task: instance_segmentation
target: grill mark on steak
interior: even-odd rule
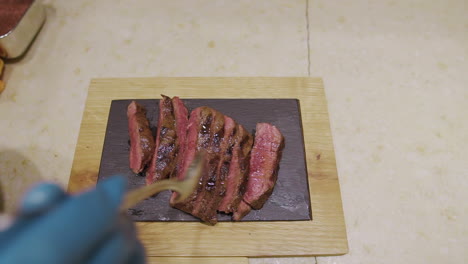
[[[221,144],[224,139],[224,135],[225,133],[224,126],[219,132],[215,133],[214,132],[212,145],[213,151],[214,152],[220,152],[221,150]],[[225,120],[224,122],[223,120],[223,126],[224,124]]]
[[[188,119],[188,112],[184,104],[178,97],[170,98],[163,95],[160,101],[159,120],[155,146],[144,108],[133,101],[126,110],[129,121],[130,147],[130,163],[132,170],[141,172],[150,160],[151,164],[146,179],[148,184],[160,179],[172,177],[182,180],[196,153],[200,151],[206,152],[203,171],[196,189],[186,200],[177,204],[173,203],[178,193],[173,193],[170,200],[171,206],[191,214],[205,222],[212,224],[217,224],[217,211],[228,213],[233,213],[232,220],[239,221],[253,209],[261,209],[273,191],[277,178],[279,163],[284,145],[284,138],[278,129],[270,124],[264,123],[257,124],[255,143],[252,136],[242,125],[236,124],[234,120],[209,107],[200,107],[193,110]]]
[[[218,211],[228,213],[236,211],[238,206],[242,199],[244,192],[244,187],[247,181],[250,153],[252,147],[253,139],[251,134],[245,130],[245,128],[241,125],[236,124],[235,128],[232,130],[235,134],[232,139],[232,147],[230,150],[232,153],[232,157],[229,168],[229,173],[227,176],[226,193],[218,208]]]
[[[273,190],[277,179],[279,164],[284,146],[284,138],[280,131],[273,125],[266,123],[258,123],[256,127],[256,132],[254,145],[251,152],[250,167],[250,171],[245,193],[243,197],[243,201],[248,204],[254,209],[261,209]]]
[[[233,220],[239,221],[253,209],[260,209],[271,194],[276,180],[281,152],[284,145],[284,139],[277,128],[269,124],[263,123],[257,124],[255,143],[253,147],[253,136],[242,126],[237,124],[230,118],[209,107],[200,107],[191,112],[188,122],[184,152],[178,159],[181,167],[176,172],[178,180],[183,178],[197,151],[206,151],[203,172],[195,191],[185,201],[175,204],[174,200],[177,194],[173,193],[170,203],[174,207],[193,215],[210,224],[217,224],[217,211],[228,213],[233,213]]]
[[[218,155],[215,155],[215,157],[209,161],[208,176],[207,181],[205,186],[205,190],[209,192],[211,192],[215,189],[217,180],[217,171],[216,173],[217,164],[219,163],[219,159]]]
[[[184,157],[184,167],[190,164],[196,151],[205,150],[207,153],[204,172],[194,193],[186,200],[181,203],[175,204],[173,202],[174,194],[171,198],[171,205],[195,216],[208,223],[213,224],[217,223],[217,210],[226,192],[226,180],[229,174],[229,170],[231,165],[232,149],[236,141],[233,138],[237,129],[237,124],[230,118],[213,109],[206,107],[201,107],[194,110],[191,114],[188,127],[187,142],[187,148]],[[192,151],[192,147],[197,149]]]
[[[176,126],[173,106],[172,101],[169,97],[162,95],[162,98],[159,103],[159,116],[155,152],[146,176],[146,183],[149,184],[159,180],[168,178],[173,172],[175,165],[178,148],[176,144],[177,140]]]
[[[226,152],[225,156],[226,158],[224,159],[229,159],[229,161],[226,160],[221,162],[220,169],[220,180],[223,185],[225,185],[224,181],[227,179],[227,176],[229,172],[230,162],[231,164],[232,155],[227,154],[227,152]],[[233,148],[231,147],[230,147],[231,149]]]
[[[215,224],[217,221],[217,210],[226,193],[227,183],[227,179],[229,172],[230,165],[232,157],[232,149],[234,144],[233,131],[237,125],[230,117],[223,116],[224,122],[223,130],[218,134],[224,136],[219,141],[219,152],[216,145],[214,147],[216,155],[219,155],[219,161],[216,165],[216,181],[214,190],[205,193],[205,196],[200,203],[201,207],[196,213],[206,218],[211,224]]]
[[[217,206],[220,200],[216,192],[224,187],[220,185],[219,176],[219,169],[218,169],[221,158],[220,146],[221,140],[215,138],[219,138],[219,135],[224,134],[224,115],[214,109],[208,108],[212,112],[211,124],[209,131],[209,143],[205,149],[209,155],[208,156],[208,171],[202,184],[202,188],[195,202],[195,206],[191,214],[199,218],[208,223],[213,224],[217,223]]]
[[[186,172],[193,160],[197,151],[204,148],[202,147],[210,137],[201,137],[203,127],[209,122],[211,126],[211,109],[204,107],[198,107],[191,112],[187,128],[186,147],[183,158],[181,156],[181,168],[178,172],[177,179],[183,180]],[[208,168],[207,159],[205,162],[203,172],[196,189],[194,191],[187,199],[179,203],[174,203],[177,193],[173,192],[170,201],[170,205],[187,213],[191,213],[198,195],[202,190],[202,188],[206,182],[207,174],[206,168]]]
[[[204,149],[208,151],[211,138],[210,132],[213,119],[211,112],[208,113],[209,109],[201,109],[202,113],[206,113],[206,117],[201,125],[201,127],[199,133],[199,146]]]
[[[146,117],[146,109],[142,106],[134,101],[132,101],[127,108],[128,128],[129,128],[130,146],[129,161],[131,170],[135,173],[140,173],[144,168],[150,161],[152,157],[155,148],[154,144],[154,140],[149,124],[148,120]]]

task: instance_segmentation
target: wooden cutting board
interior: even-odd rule
[[[313,221],[283,222],[223,222],[213,226],[192,222],[188,223],[172,222],[138,222],[139,237],[143,241],[148,255],[161,257],[168,256],[251,256],[293,256],[338,255],[347,253],[348,249],[344,218],[326,101],[322,80],[318,78],[295,77],[277,78],[272,77],[228,78],[196,77],[198,78],[131,78],[93,79],[90,84],[69,183],[69,192],[78,192],[95,185],[98,172],[111,100],[120,99],[132,99],[159,98],[161,94],[186,98],[298,98],[300,103],[304,133]]]
[[[220,263],[227,264],[249,264],[248,258],[244,257],[147,257],[147,264],[222,264]]]

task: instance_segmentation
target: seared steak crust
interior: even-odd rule
[[[146,183],[149,184],[159,180],[168,178],[174,170],[178,148],[177,143],[177,134],[176,132],[174,110],[172,101],[169,97],[162,95],[159,105],[159,116],[157,132],[155,153],[153,157],[149,168],[146,175]]]
[[[127,109],[127,114],[129,131],[130,143],[130,148],[129,161],[131,170],[135,173],[140,173],[148,163],[151,159],[154,151],[155,145],[153,136],[150,128],[148,120],[146,117],[146,109],[134,101],[132,101]]]

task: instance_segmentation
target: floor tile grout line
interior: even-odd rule
[[[309,18],[309,0],[305,0],[306,2],[306,20],[307,38],[307,60],[308,62],[307,67],[308,76],[310,77],[311,75],[310,70],[311,66],[310,53],[310,37]],[[318,261],[316,256],[314,256],[315,264],[318,264]]]
[[[308,69],[307,70],[309,78],[311,74],[310,71],[311,64],[310,57],[310,37],[309,20],[309,0],[305,0],[306,2],[306,13],[305,11],[306,19],[307,39],[307,54],[308,58],[307,59],[308,63],[307,65]]]

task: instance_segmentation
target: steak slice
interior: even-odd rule
[[[196,151],[205,151],[207,155],[206,156],[204,173],[202,174],[196,193],[192,199],[176,207],[199,218],[205,222],[212,224],[217,223],[217,214],[216,209],[220,199],[216,197],[215,192],[217,188],[221,188],[218,179],[218,166],[220,159],[221,142],[224,134],[224,116],[219,112],[208,107],[200,107],[200,117],[201,116],[197,138],[198,137]],[[217,199],[218,201],[215,206],[211,206],[212,199]]]
[[[241,200],[233,214],[232,219],[235,221],[239,221],[249,213],[252,209],[249,204],[248,204],[242,200]]]
[[[177,176],[179,180],[184,178],[186,170],[192,161],[197,151],[206,151],[205,168],[197,188],[188,199],[180,203],[174,204],[174,198],[178,195],[174,193],[171,198],[171,206],[177,208],[193,215],[208,223],[213,224],[217,223],[217,210],[226,192],[227,183],[227,179],[231,165],[231,161],[233,149],[235,143],[234,136],[238,126],[232,119],[209,107],[199,107],[192,111],[189,122],[187,135],[186,146],[183,159],[180,164],[182,164]]]
[[[230,161],[229,172],[226,182],[226,193],[218,208],[218,211],[228,213],[235,212],[242,199],[247,181],[249,166],[250,152],[252,148],[253,138],[251,134],[247,132],[242,125],[237,125],[233,131],[233,137],[231,143],[232,160]]]
[[[185,149],[182,156],[179,156],[179,169],[176,175],[177,179],[182,180],[184,179],[186,172],[188,168],[194,159],[196,152],[200,150],[202,144],[206,141],[207,137],[202,134],[204,130],[206,134],[207,127],[211,127],[212,115],[211,110],[206,107],[198,107],[191,112],[187,127],[187,132],[186,136]],[[178,194],[173,191],[170,201],[170,205],[187,213],[191,213],[194,207],[194,203],[199,192],[201,191],[203,180],[207,178],[202,175],[199,183],[193,193],[185,200],[179,203],[174,202]]]
[[[175,98],[172,100],[163,94],[159,104],[159,116],[157,133],[156,138],[156,143],[155,154],[154,154],[150,165],[146,175],[146,183],[149,184],[159,180],[169,178],[173,173],[177,160],[176,158],[178,153],[180,143],[176,129],[185,130],[184,126],[185,124],[183,115],[187,113],[187,110],[182,102],[179,98]],[[172,102],[176,100],[177,108],[177,111]],[[187,118],[185,115],[185,121]],[[176,111],[177,113],[177,119],[176,116]]]
[[[210,150],[213,158],[209,161],[213,164],[209,164],[208,171],[208,180],[202,193],[201,197],[193,211],[192,214],[199,217],[206,222],[213,224],[217,223],[217,210],[226,192],[226,182],[229,171],[232,156],[233,138],[233,134],[236,123],[232,119],[218,112],[214,114],[213,124],[211,132],[213,136]]]
[[[251,152],[250,165],[250,170],[245,193],[243,197],[243,201],[250,205],[254,209],[261,209],[271,194],[276,183],[281,156],[284,145],[284,138],[280,131],[273,125],[266,123],[258,123],[256,126],[255,142]]]
[[[175,121],[172,102],[169,97],[162,95],[162,98],[159,103],[159,115],[156,139],[156,145],[154,154],[149,168],[146,174],[146,184],[151,184],[155,181],[168,178],[173,169],[172,165],[175,155],[175,144],[176,138]]]
[[[186,147],[187,130],[188,122],[188,111],[182,100],[178,97],[173,97],[172,102],[174,111],[176,131],[177,135],[177,139],[176,143],[178,151],[177,152],[177,158],[174,171],[171,176],[176,177],[181,166],[181,162],[183,158]]]
[[[150,161],[154,151],[155,145],[153,136],[150,128],[149,123],[146,117],[146,109],[142,106],[134,101],[132,101],[127,109],[128,126],[129,128],[130,146],[129,161],[131,170],[135,173],[140,173],[148,163]]]

